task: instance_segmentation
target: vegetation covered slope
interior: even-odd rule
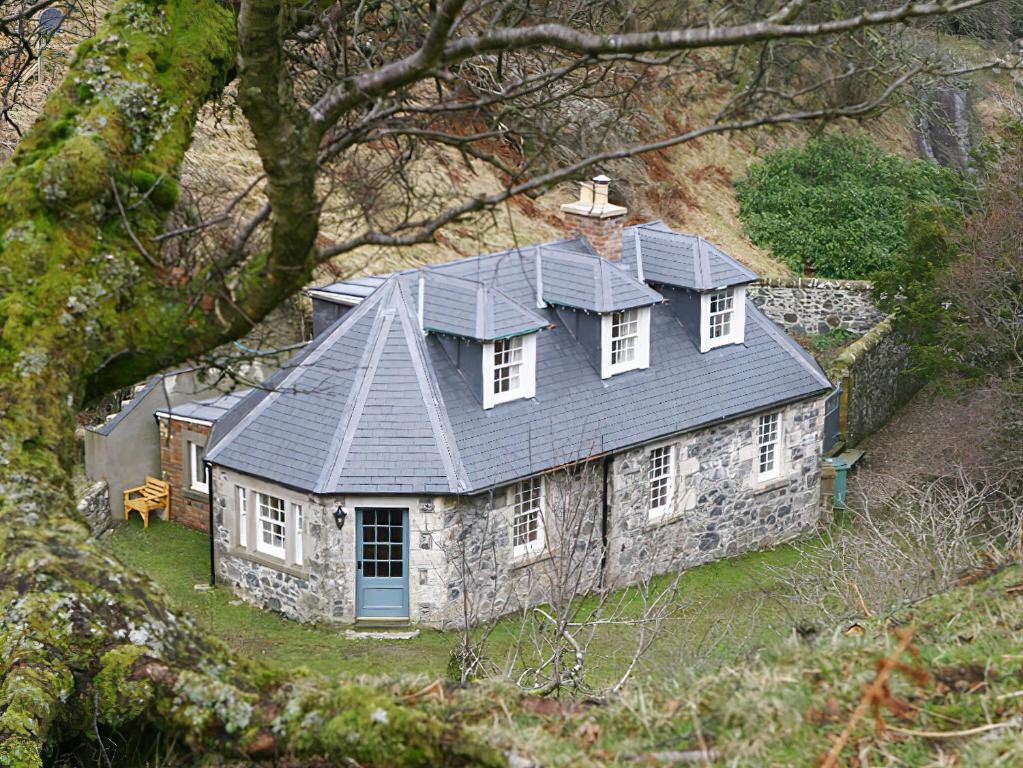
[[[845,732],[848,738],[836,765],[928,765],[944,758],[943,764],[969,766],[1018,765],[1023,761],[1023,661],[1019,639],[1023,626],[1023,568],[1017,566],[911,606],[886,619],[866,621],[851,630],[841,626],[811,647],[796,639],[771,655],[694,679],[682,678],[652,690],[638,690],[610,707],[569,706],[531,717],[529,704],[497,732],[508,734],[525,727],[532,733],[519,743],[534,743],[533,753],[545,756],[544,765],[597,765],[626,762],[630,757],[644,756],[654,764],[672,763],[685,751],[706,749],[712,765],[763,766],[817,766]],[[885,685],[867,703],[865,718],[853,718],[885,658],[898,663]],[[696,754],[686,762],[703,763]],[[898,654],[902,638],[909,644]]]

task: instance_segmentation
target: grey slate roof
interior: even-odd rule
[[[424,328],[431,331],[483,341],[506,338],[536,331],[546,326],[548,321],[510,298],[500,291],[481,282],[436,271],[424,271]]]
[[[607,260],[555,247],[538,246],[536,255],[540,259],[542,279],[542,297],[547,302],[561,306],[603,313],[650,305],[662,301],[663,297],[631,274]]]
[[[571,461],[625,448],[825,392],[831,385],[813,360],[747,301],[745,342],[701,353],[667,304],[652,305],[650,367],[602,380],[583,349],[552,308],[526,309],[551,327],[537,333],[536,398],[509,402],[485,411],[435,335],[421,333],[418,327],[418,273],[441,273],[499,286],[502,295],[525,308],[535,307],[537,287],[534,251],[527,248],[396,274],[308,346],[291,367],[249,395],[217,425],[208,458],[215,463],[302,490],[320,493],[467,493],[503,484]],[[644,263],[647,243],[662,242],[660,273],[678,279],[685,267],[669,268],[669,254],[686,255],[685,235],[671,247],[662,225],[641,234]],[[707,250],[712,279],[745,279],[749,272],[726,261],[716,273],[717,256]],[[624,241],[633,244],[633,258],[612,269],[635,269],[635,228],[627,228]],[[585,255],[586,243],[568,241],[558,244]]]
[[[701,237],[672,232],[663,222],[656,221],[648,224],[625,228],[623,234],[622,264],[634,274],[638,274],[641,266],[643,278],[649,282],[665,284],[702,291],[752,282],[758,276]]]
[[[235,391],[216,397],[186,403],[176,406],[171,409],[158,409],[155,415],[169,418],[179,417],[207,422],[214,424],[241,401],[251,390],[245,389]]]

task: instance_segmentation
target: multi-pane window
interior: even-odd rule
[[[245,547],[248,543],[248,493],[246,488],[240,486],[236,486],[237,509],[238,515],[238,546]]]
[[[611,326],[611,366],[621,366],[634,362],[636,358],[639,333],[639,310],[634,309],[612,313]]]
[[[669,445],[653,449],[650,453],[649,483],[650,493],[650,511],[652,515],[659,515],[664,514],[669,510],[673,491],[674,473],[674,446]]]
[[[191,490],[203,493],[209,493],[207,469],[204,464],[204,457],[205,451],[204,446],[189,441],[187,444],[189,453],[189,481]]]
[[[494,341],[493,391],[495,395],[506,393],[516,392],[521,385],[523,358],[523,340],[521,336]]]
[[[758,460],[758,470],[757,475],[759,479],[768,479],[775,476],[779,473],[779,441],[780,413],[764,414],[759,417],[757,430]]]
[[[257,542],[257,550],[276,557],[285,559],[286,531],[286,516],[284,500],[267,494],[255,493],[258,519]]]
[[[542,478],[538,477],[521,482],[515,486],[513,497],[512,537],[515,553],[522,554],[538,551],[544,544],[543,538],[542,505],[543,487]]]
[[[709,299],[709,336],[712,340],[731,336],[734,308],[734,299],[731,289],[710,294]]]

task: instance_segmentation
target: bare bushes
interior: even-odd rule
[[[603,469],[599,460],[548,473],[529,499],[530,489],[512,491],[509,498],[495,498],[491,506],[462,514],[459,535],[448,544],[451,558],[456,564],[462,611],[457,618],[463,629],[450,658],[449,677],[463,681],[484,677],[505,677],[527,692],[546,695],[575,694],[600,695],[620,689],[633,674],[646,653],[669,623],[675,629],[685,607],[677,594],[681,572],[657,576],[653,562],[643,571],[630,573],[627,578],[611,579],[603,566],[609,521],[602,516]],[[663,545],[678,550],[681,542],[664,541]],[[533,506],[542,493],[542,504]]]
[[[831,530],[800,546],[800,567],[777,572],[782,594],[780,598],[798,627],[806,629],[855,616],[879,614],[953,586],[972,573],[1001,565],[1019,557],[1022,503],[999,482],[988,480],[979,482],[960,472],[948,476],[909,480],[886,478],[853,503],[843,520]]]

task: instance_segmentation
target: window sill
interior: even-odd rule
[[[552,559],[552,554],[544,548],[535,552],[524,552],[518,555],[514,555],[509,565],[512,570],[516,570],[529,567],[548,560]]]
[[[227,552],[228,555],[271,568],[284,573],[303,579],[308,579],[309,575],[307,568],[295,565],[288,565],[284,561],[272,556],[237,547],[232,547]]]
[[[787,477],[781,476],[761,481],[755,481],[752,488],[753,495],[758,495],[784,488],[788,486],[789,480]]]
[[[648,514],[647,519],[641,530],[643,533],[652,532],[665,526],[680,522],[684,516],[684,512],[675,512],[665,513],[652,518]]]

